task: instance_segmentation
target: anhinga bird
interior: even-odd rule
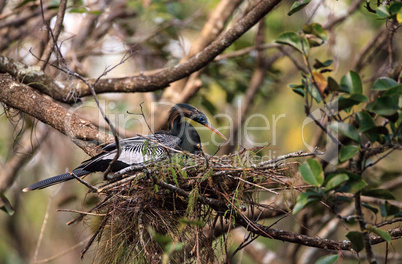
[[[121,154],[111,168],[109,172],[118,172],[129,167],[141,166],[165,158],[167,155],[166,150],[172,149],[189,152],[194,154],[198,151],[202,152],[201,147],[201,141],[197,132],[193,126],[184,120],[188,118],[205,126],[226,140],[223,134],[221,133],[209,123],[206,116],[199,109],[187,104],[176,104],[170,111],[168,122],[169,131],[160,131],[151,135],[134,137],[120,140]],[[106,171],[117,152],[117,148],[114,142],[103,147],[103,152],[83,162],[81,165],[70,172],[55,176],[38,182],[22,190],[25,192],[38,189],[42,189],[50,186],[56,184],[73,179],[75,175],[79,177],[95,172]]]

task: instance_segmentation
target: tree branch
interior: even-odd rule
[[[20,82],[28,85],[34,88],[42,93],[47,95],[58,101],[68,103],[75,103],[79,95],[70,90],[69,87],[74,87],[69,85],[67,87],[59,82],[57,82],[52,78],[44,73],[39,67],[28,66],[15,60],[9,58],[4,56],[0,56],[0,73],[9,73],[12,77]]]
[[[14,182],[19,171],[27,161],[29,161],[44,140],[47,136],[49,131],[48,127],[40,124],[38,129],[36,130],[35,137],[32,137],[33,130],[29,130],[25,131],[22,137],[18,142],[13,155],[5,164],[0,171],[0,193],[2,193],[10,187]]]
[[[67,0],[61,0],[59,5],[59,9],[57,14],[57,18],[53,31],[50,28],[47,21],[44,18],[44,13],[42,1],[41,2],[41,6],[43,19],[43,23],[48,27],[49,32],[52,36],[47,44],[46,48],[38,64],[38,65],[43,71],[48,63],[48,62],[53,51],[55,45],[57,45],[57,41],[60,34],[63,23],[65,13],[67,4]]]
[[[246,32],[277,5],[282,1],[280,0],[264,0],[258,4],[242,19],[221,35],[206,48],[187,61],[172,67],[164,69],[156,73],[147,76],[143,75],[130,77],[103,79],[99,80],[95,88],[96,93],[123,92],[149,92],[159,90],[167,87],[171,83],[187,76],[194,72],[199,70],[204,67],[216,57],[220,54],[236,40]],[[91,94],[89,88],[81,82],[74,83],[77,89],[77,93],[81,96],[87,96]],[[95,80],[90,80],[90,83],[93,84]],[[68,91],[65,92],[67,96]]]
[[[68,110],[46,98],[41,94],[25,84],[22,84],[16,81],[8,74],[0,74],[0,101],[12,108],[15,108],[28,114],[49,125],[65,135],[71,138],[71,140],[85,151],[88,155],[95,155],[94,151],[94,147],[102,143],[113,141],[113,137],[109,135],[99,132],[98,128],[88,121],[81,118]]]

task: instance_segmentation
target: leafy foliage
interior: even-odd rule
[[[301,84],[290,84],[290,88],[305,99],[306,115],[310,116],[314,101],[325,117],[315,121],[325,133],[330,135],[338,154],[336,160],[325,160],[334,164],[339,161],[343,168],[331,173],[327,173],[316,160],[310,159],[299,167],[299,171],[304,181],[314,187],[301,192],[298,196],[293,211],[293,215],[306,208],[316,208],[320,202],[326,202],[331,206],[333,201],[340,201],[337,196],[347,193],[360,197],[361,195],[386,200],[377,208],[367,203],[362,203],[363,207],[367,208],[374,214],[383,217],[395,217],[400,211],[398,207],[394,206],[389,202],[395,198],[392,193],[384,189],[375,189],[375,185],[364,180],[363,171],[377,163],[372,161],[373,156],[399,149],[402,141],[401,133],[402,115],[402,85],[395,80],[385,76],[376,79],[370,87],[364,85],[358,72],[350,71],[343,76],[337,82],[336,77],[329,75],[325,79],[324,74],[332,73],[330,67],[333,61],[329,60],[322,62],[314,57],[313,70],[310,65],[312,50],[324,44],[329,36],[319,24],[311,24],[302,26],[303,33],[287,32],[280,35],[277,39],[277,43],[290,46],[299,52],[305,62],[308,73],[302,72]],[[371,251],[364,243],[364,234],[368,232],[378,235],[389,242],[391,238],[390,234],[382,229],[368,224],[363,224],[364,218],[357,221],[344,221],[350,225],[360,222],[361,226],[367,227],[359,232],[349,232],[346,236],[351,242],[352,248],[357,252],[365,249]],[[396,19],[402,7],[401,3],[383,4],[377,8],[376,12],[379,17],[389,19]],[[321,257],[316,263],[333,263],[338,259],[338,255]],[[290,15],[306,6],[301,2],[291,7]],[[342,202],[353,202],[353,200],[346,200]]]

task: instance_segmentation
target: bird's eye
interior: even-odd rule
[[[203,117],[199,117],[198,120],[198,122],[202,124],[205,123],[206,123],[206,119]]]

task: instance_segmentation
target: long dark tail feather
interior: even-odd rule
[[[34,190],[41,189],[69,180],[76,178],[70,174],[72,173],[63,173],[65,174],[58,175],[38,182],[31,185],[30,186],[23,189],[23,192],[26,192]],[[92,172],[85,170],[79,169],[77,169],[72,171],[75,175],[79,177],[85,175],[92,173]]]

